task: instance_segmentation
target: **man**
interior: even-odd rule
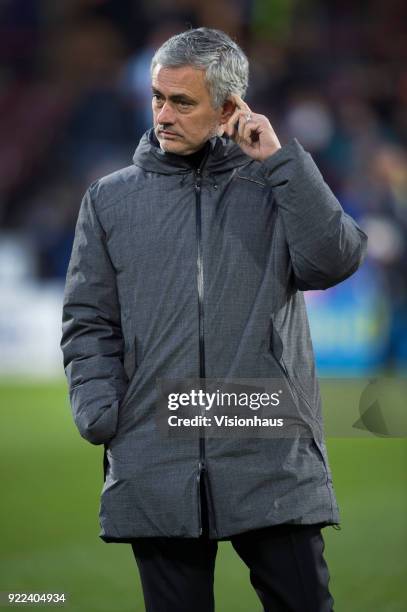
[[[139,568],[147,612],[213,611],[213,580],[217,541],[228,538],[250,570],[250,579],[266,611],[329,612],[334,604],[328,588],[329,575],[323,555],[322,527],[340,523],[324,441],[319,394],[303,290],[325,289],[342,281],[356,271],[364,256],[366,236],[340,206],[312,160],[296,139],[282,146],[267,118],[250,110],[243,100],[248,83],[248,62],[241,49],[222,32],[199,27],[170,38],[156,53],[152,62],[153,128],[142,137],[134,156],[134,164],[94,182],[84,196],[78,220],[64,297],[62,346],[73,414],[81,435],[94,444],[104,444],[105,480],[100,508],[101,538],[107,542],[130,542]],[[156,418],[160,409],[156,379],[266,379],[279,377],[289,385],[299,419],[307,426],[310,436],[252,437],[210,437],[200,431],[199,439],[163,435]]]

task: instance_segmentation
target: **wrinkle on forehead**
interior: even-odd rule
[[[175,67],[163,67],[158,64],[153,71],[152,80],[152,85],[158,90],[165,95],[188,94],[193,97],[197,97],[201,98],[205,96],[210,96],[205,81],[205,71],[200,69],[189,66]]]

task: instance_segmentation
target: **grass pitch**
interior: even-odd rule
[[[1,440],[0,575],[0,592],[64,592],[68,594],[67,609],[77,612],[132,612],[145,610],[136,566],[129,545],[105,544],[98,537],[98,507],[102,481],[102,449],[92,446],[81,439],[74,426],[69,409],[65,382],[48,384],[3,381],[0,387]],[[327,438],[327,444],[336,492],[341,512],[342,530],[324,529],[325,551],[331,574],[331,590],[335,599],[337,612],[401,612],[407,608],[406,580],[407,552],[407,439]],[[228,543],[220,543],[216,569],[216,602],[218,612],[260,612],[261,606],[250,584],[247,569]]]

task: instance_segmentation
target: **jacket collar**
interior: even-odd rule
[[[184,156],[168,153],[161,150],[153,128],[150,128],[142,137],[137,147],[133,157],[134,164],[141,167],[145,170],[162,174],[181,174],[191,171],[191,166]],[[246,154],[244,154],[238,145],[229,139],[217,136],[209,139],[210,148],[204,168],[204,172],[211,173],[224,172],[246,164],[251,160]]]

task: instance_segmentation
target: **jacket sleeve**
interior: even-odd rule
[[[127,379],[123,365],[123,340],[120,321],[120,307],[117,295],[115,273],[106,247],[104,231],[97,217],[91,197],[91,186],[83,197],[76,226],[72,252],[68,268],[63,302],[61,347],[63,354],[65,372],[68,380],[71,407],[74,419],[81,435],[91,443],[96,444],[106,443],[115,433],[117,425],[119,403],[127,387]]]
[[[295,138],[263,162],[266,169],[266,177],[270,181],[278,209],[281,213],[297,287],[301,290],[316,289],[325,289],[342,281],[354,273],[363,261],[366,251],[367,237],[352,218],[344,212],[340,204],[324,180],[310,154],[303,149]]]

